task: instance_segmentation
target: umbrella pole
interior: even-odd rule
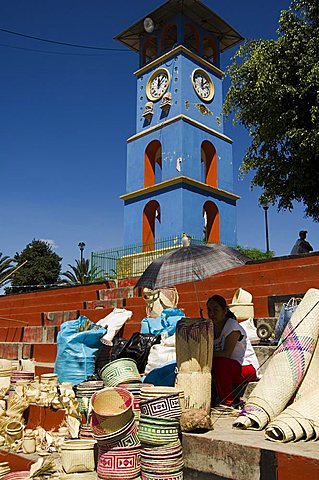
[[[202,310],[201,306],[198,293],[196,285],[196,282],[193,280],[194,287],[197,301],[199,307],[200,317],[200,318],[204,318],[203,315],[203,308]]]

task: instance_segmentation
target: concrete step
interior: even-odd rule
[[[202,434],[186,433],[182,435],[185,465],[184,480],[268,480],[313,480],[319,477],[319,452],[317,442],[302,442],[283,444],[265,440],[263,431],[244,431],[232,429],[233,418],[219,418],[218,420],[214,419],[214,430]]]
[[[26,359],[28,358],[33,359],[37,362],[50,363],[54,363],[56,359],[57,349],[57,343],[38,343],[16,342],[0,342],[0,358],[14,360]]]
[[[44,327],[40,326],[18,326],[14,327],[0,327],[0,342],[32,342],[43,343],[41,342],[50,343],[54,343],[56,339],[57,333],[57,327],[53,326]]]

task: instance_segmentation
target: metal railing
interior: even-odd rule
[[[104,251],[91,253],[91,265],[97,269],[97,278],[103,277],[109,279],[122,279],[131,277],[140,276],[151,262],[155,259],[171,250],[182,246],[182,235],[161,239],[149,244],[134,244],[122,247],[109,249]],[[207,243],[202,239],[191,237],[191,245]]]

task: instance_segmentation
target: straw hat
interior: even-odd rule
[[[252,302],[252,294],[249,292],[241,288],[238,288],[233,296],[232,303],[228,306],[231,311],[235,314],[238,320],[245,320],[251,317],[254,317],[254,305]]]

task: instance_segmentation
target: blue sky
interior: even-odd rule
[[[1,64],[0,87],[0,154],[1,176],[0,203],[0,253],[11,256],[20,251],[34,238],[48,240],[63,259],[63,269],[79,257],[78,242],[86,242],[85,257],[91,252],[122,245],[123,223],[123,203],[118,197],[125,192],[126,158],[126,139],[135,133],[135,105],[136,85],[133,73],[138,67],[138,55],[129,50],[101,52],[50,44],[0,32],[0,52]],[[35,36],[75,44],[124,49],[113,37],[163,3],[159,0],[0,0],[1,12],[0,28]],[[238,169],[249,141],[248,132],[227,120],[224,132],[233,139],[234,179],[234,192],[241,196],[237,215],[238,241],[240,245],[265,249],[264,211],[258,206],[258,192],[249,190],[249,178],[238,181]],[[290,0],[270,0],[266,2],[225,0],[221,2],[206,0],[206,4],[228,22],[246,38],[275,38],[280,10],[289,7]],[[297,205],[293,213],[278,213],[274,206],[268,210],[270,247],[278,255],[288,254],[301,229],[308,229],[308,238],[317,251],[319,247],[316,237],[317,224],[304,217],[302,205]],[[236,47],[222,54],[222,69],[226,68],[235,52]]]

